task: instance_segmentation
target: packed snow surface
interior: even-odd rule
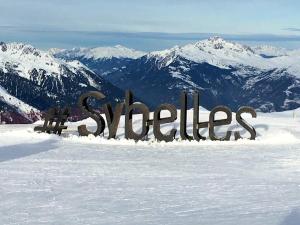
[[[0,224],[122,224],[126,225],[155,224],[251,225],[289,225],[300,224],[300,111],[289,111],[284,113],[259,114],[256,119],[243,115],[257,130],[258,136],[256,141],[245,140],[224,142],[203,141],[199,142],[175,141],[171,143],[157,143],[150,132],[148,141],[136,142],[125,140],[123,136],[124,126],[122,117],[117,140],[108,140],[104,137],[79,137],[75,128],[81,124],[87,124],[91,130],[95,123],[89,119],[75,123],[68,123],[69,128],[61,137],[33,132],[34,125],[0,125],[0,179],[1,185]],[[231,126],[217,129],[218,136],[228,129],[234,130],[242,130],[233,122]],[[165,132],[174,127],[178,128],[178,122],[162,127]],[[199,116],[203,120],[208,120],[208,112],[202,109]],[[134,116],[136,130],[139,130],[140,116]],[[189,122],[193,113],[189,110]],[[189,123],[189,133],[191,128],[191,123]],[[207,135],[207,130],[202,133]],[[224,117],[220,113],[219,118]]]

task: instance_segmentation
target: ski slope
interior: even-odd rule
[[[194,142],[177,141],[170,143],[155,143],[151,132],[148,141],[135,143],[124,139],[122,118],[117,140],[108,140],[104,137],[78,137],[76,130],[77,125],[87,123],[91,127],[95,124],[89,119],[75,123],[68,123],[69,129],[60,137],[53,135],[33,133],[33,125],[0,125],[0,224],[99,224],[146,225],[150,224],[179,225],[291,225],[300,224],[300,112],[289,111],[281,113],[259,114],[257,119],[246,119],[257,128],[258,136],[256,141],[245,140],[225,142],[214,142],[210,141]],[[202,109],[200,118],[204,120],[208,118],[208,112]],[[165,131],[179,125],[175,124],[164,127]],[[221,135],[229,127],[224,127],[217,132]],[[138,130],[139,117],[135,116],[136,129]],[[240,129],[233,123],[229,129],[236,130]],[[189,121],[193,120],[189,111]]]

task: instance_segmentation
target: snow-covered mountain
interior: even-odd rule
[[[128,58],[135,59],[140,57],[146,54],[145,52],[139,51],[125,47],[120,45],[116,45],[116,46],[111,47],[107,47],[85,48],[74,48],[70,50],[64,49],[63,50],[57,49],[50,49],[50,53],[51,53],[58,56],[58,58],[61,54],[64,58],[68,58],[71,59],[80,57],[88,59],[92,59],[97,60],[101,59],[122,58]]]
[[[156,58],[158,62],[161,67],[167,66],[173,62],[177,57],[181,57],[186,59],[197,63],[201,63],[205,62],[211,65],[217,66],[221,68],[229,68],[230,66],[238,64],[247,60],[249,64],[250,63],[256,63],[260,58],[254,54],[253,50],[249,47],[234,43],[228,42],[218,37],[214,37],[207,40],[201,41],[183,46],[176,46],[170,49],[165,49],[167,50],[153,52],[148,54],[148,58]]]
[[[22,120],[26,120],[30,122],[36,120],[41,119],[41,112],[37,109],[29,105],[15,97],[9,94],[4,88],[0,86],[0,105],[5,106],[6,109],[10,109],[11,113],[3,111],[1,112],[1,116],[0,120],[2,121],[11,122],[22,122]],[[18,118],[22,119],[18,121],[15,120]],[[20,115],[17,117],[16,119],[16,115]],[[13,116],[10,114],[13,113]]]
[[[134,59],[139,58],[147,54],[145,52],[139,51],[125,47],[120,45],[115,45],[117,46],[109,47],[83,48],[74,48],[69,50],[65,49],[49,49],[50,54],[51,54],[57,58],[63,59],[68,61],[77,60],[81,62],[88,67],[93,69],[94,73],[100,74],[108,72],[111,72],[117,68],[125,66],[129,62]]]
[[[0,43],[0,70],[1,110],[9,113],[5,120],[31,122],[40,116],[40,112],[54,105],[76,104],[77,98],[81,93],[92,90],[100,90],[106,94],[108,102],[123,98],[123,94],[121,90],[132,89],[138,98],[151,106],[167,102],[179,105],[178,98],[182,90],[192,91],[197,90],[202,93],[201,103],[205,108],[210,109],[219,104],[228,105],[234,110],[243,105],[248,105],[262,111],[280,111],[294,109],[300,106],[300,50],[289,50],[268,46],[251,47],[226,41],[218,37],[212,38],[183,46],[176,46],[170,49],[146,53],[120,46],[93,48],[77,48],[69,50],[52,49],[48,51],[41,51],[29,45],[17,43]]]
[[[102,78],[98,76],[84,65],[78,61],[71,61],[67,62],[56,58],[47,52],[39,50],[29,45],[17,43],[11,43],[7,44],[2,42],[0,45],[0,89],[1,93],[0,104],[2,111],[10,112],[10,118],[5,120],[7,123],[17,119],[12,117],[23,118],[23,122],[31,122],[36,119],[36,115],[52,106],[61,105],[68,105],[72,106],[76,104],[78,97],[84,92],[92,90],[100,90],[107,96],[107,100],[113,100],[122,98],[123,94],[121,90]]]
[[[178,97],[181,90],[197,90],[203,93],[202,102],[206,108],[210,109],[218,104],[225,104],[231,107],[235,110],[242,105],[250,105],[262,111],[281,111],[296,108],[300,106],[300,88],[299,84],[300,70],[300,66],[298,63],[300,59],[300,51],[290,51],[273,47],[263,46],[254,48],[236,43],[226,41],[218,37],[212,38],[183,46],[176,46],[170,49],[148,53],[148,54],[137,59],[117,60],[112,64],[106,61],[99,62],[92,59],[87,60],[83,60],[79,58],[72,58],[79,60],[105,79],[122,89],[131,89],[143,100],[153,105],[160,103],[167,102],[178,104]]]
[[[252,48],[256,54],[258,54],[262,56],[263,57],[267,58],[271,58],[275,57],[284,56],[288,55],[289,51],[287,49],[278,47],[271,46],[265,45],[260,45],[262,46],[258,46],[252,47]]]
[[[232,67],[247,66],[262,70],[281,69],[285,69],[295,75],[300,76],[300,67],[299,65],[300,55],[299,51],[289,51],[285,49],[268,46],[260,46],[252,48],[248,46],[226,41],[219,37],[212,37],[212,38],[183,46],[182,47],[176,46],[173,48],[162,51],[153,52],[148,54],[148,58],[156,58],[160,65],[161,66],[168,66],[177,56],[197,63],[205,63],[222,68],[228,69]]]

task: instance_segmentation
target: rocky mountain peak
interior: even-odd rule
[[[195,46],[204,51],[213,51],[211,50],[218,51],[222,51],[242,53],[243,52],[247,54],[254,54],[254,52],[252,48],[248,46],[233,42],[227,41],[220,37],[216,36],[205,40],[200,41],[195,44]]]
[[[1,51],[5,52],[6,50],[7,52],[7,46],[5,42],[0,42],[0,47]]]

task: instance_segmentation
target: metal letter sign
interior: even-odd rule
[[[157,107],[153,116],[153,120],[150,120],[150,113],[149,109],[145,104],[134,102],[132,92],[128,90],[125,94],[125,99],[124,103],[119,103],[115,105],[114,110],[111,104],[104,104],[103,109],[106,119],[106,121],[100,113],[100,107],[98,111],[94,110],[88,103],[89,99],[93,98],[99,100],[104,99],[105,95],[100,92],[92,91],[84,94],[79,98],[78,105],[83,114],[93,119],[97,123],[97,128],[95,132],[89,131],[85,124],[78,126],[78,131],[80,136],[87,136],[91,134],[98,136],[104,132],[106,124],[109,132],[108,138],[116,138],[121,116],[125,110],[125,138],[137,141],[146,139],[151,125],[153,128],[153,133],[156,140],[161,141],[170,142],[174,140],[178,129],[173,128],[166,133],[161,132],[161,125],[177,121],[177,110],[175,106],[170,104],[163,104]],[[199,109],[199,101],[200,99],[198,91],[193,93],[193,131],[191,136],[187,131],[187,92],[183,91],[180,97],[180,136],[182,140],[194,140],[198,141],[208,139],[200,134],[200,129],[208,129],[210,140],[219,141],[229,141],[232,136],[232,131],[226,131],[222,138],[215,133],[215,127],[219,126],[230,125],[232,121],[232,112],[227,106],[217,106],[210,112],[208,121],[200,122]],[[69,114],[69,110],[50,109],[46,116],[44,126],[35,128],[36,131],[61,134],[62,130],[67,128],[64,124]],[[255,110],[249,107],[241,107],[236,113],[236,120],[250,135],[250,140],[255,140],[256,136],[255,128],[242,118],[242,113],[249,113],[254,118],[258,117]],[[140,126],[140,133],[133,130],[133,114],[141,114],[142,118]],[[226,119],[216,119],[216,114],[221,111],[226,114]],[[233,132],[235,141],[242,138],[239,131]],[[161,112],[166,110],[170,115],[166,117],[162,117]]]
[[[155,138],[159,141],[163,141],[170,142],[174,140],[177,131],[176,129],[172,129],[169,134],[162,134],[160,125],[163,124],[174,122],[177,118],[177,110],[175,106],[170,104],[162,104],[156,109],[154,113],[153,126],[153,130]],[[163,110],[167,110],[171,113],[170,117],[162,118],[161,117],[161,111]]]
[[[34,131],[50,133],[61,135],[63,129],[67,129],[67,125],[66,127],[64,124],[67,120],[70,114],[70,112],[69,108],[62,109],[58,108],[53,108],[49,109],[45,116],[44,126],[38,126],[34,128]]]
[[[149,128],[148,119],[149,121],[149,114],[150,112],[148,108],[145,104],[141,103],[133,103],[133,95],[131,91],[126,91],[125,104],[125,138],[130,139],[137,140],[135,141],[141,140],[148,134]],[[143,118],[142,119],[142,129],[141,133],[138,134],[133,131],[133,120],[132,122],[133,115],[133,111],[135,110],[139,110],[142,114]]]
[[[208,126],[208,122],[199,122],[199,94],[198,92],[194,92],[193,95],[193,109],[194,107],[193,116],[193,135],[195,140],[198,141],[202,140],[206,140],[206,137],[204,137],[199,133],[199,129],[203,128],[207,128]]]
[[[82,95],[79,99],[78,104],[78,105],[83,113],[87,116],[91,117],[97,124],[97,128],[95,132],[92,132],[88,131],[86,125],[81,125],[78,127],[78,131],[80,136],[87,136],[90,134],[97,136],[104,132],[105,127],[105,123],[104,119],[99,112],[96,112],[93,108],[88,105],[88,99],[92,97],[93,97],[99,100],[105,98],[105,94],[104,96],[101,92],[92,91]]]
[[[114,113],[112,107],[110,104],[105,104],[104,106],[104,110],[107,121],[108,128],[109,130],[109,134],[108,139],[112,138],[116,138],[116,135],[119,123],[122,113],[125,103],[118,103],[115,108],[115,109]]]

